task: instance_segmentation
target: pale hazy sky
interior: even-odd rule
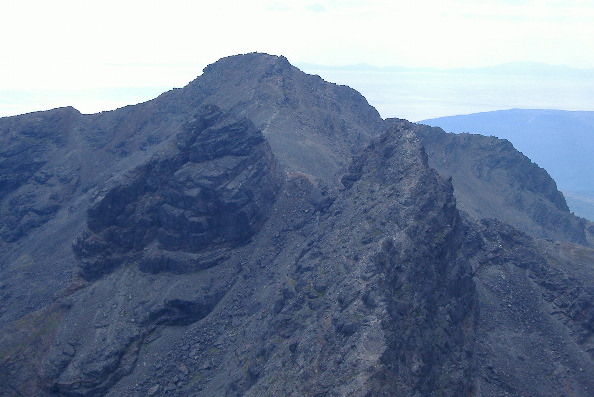
[[[104,87],[182,86],[201,73],[202,67],[224,56],[255,51],[284,55],[294,64],[302,62],[331,65],[366,63],[381,66],[393,65],[450,68],[494,65],[512,61],[533,61],[594,69],[594,0],[560,0],[540,1],[518,0],[286,0],[220,0],[200,1],[178,0],[110,0],[96,1],[74,0],[21,0],[4,2],[1,8],[0,36],[2,41],[0,63],[0,102],[8,104],[7,90],[66,89],[94,89]]]

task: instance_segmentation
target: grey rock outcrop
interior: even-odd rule
[[[401,120],[383,120],[358,92],[301,73],[283,58],[262,54],[249,54],[221,59],[190,84],[145,103],[95,115],[82,115],[70,108],[1,119],[0,203],[4,220],[0,244],[0,301],[0,394],[40,396],[450,396],[454,395],[589,396],[594,388],[592,345],[594,330],[592,225],[571,215],[553,181],[506,142],[479,136],[454,136]],[[10,218],[10,204],[24,216]],[[52,211],[36,211],[51,200]]]
[[[340,167],[346,167],[353,155],[366,146],[370,138],[382,133],[382,120],[376,109],[369,105],[362,95],[349,87],[324,82],[320,77],[305,74],[290,64],[286,58],[253,53],[225,58],[207,67],[202,75],[186,87],[184,94],[189,99],[199,98],[206,103],[211,103],[249,118],[262,131],[279,161],[289,171],[302,172],[332,183]]]
[[[0,176],[0,199],[3,216],[0,220],[0,238],[7,242],[15,241],[52,218],[61,206],[71,198],[79,181],[76,166],[71,165],[68,157],[59,159],[54,156],[65,148],[72,126],[80,116],[79,112],[72,108],[60,108],[36,116],[32,115],[22,120],[11,118],[0,119],[0,131],[3,132],[0,139],[0,159],[2,159],[2,172]],[[52,189],[43,189],[44,185],[51,185]]]
[[[161,149],[184,129],[200,108],[214,104],[239,119],[247,118],[262,132],[273,153],[279,168],[287,172],[301,172],[329,185],[336,185],[340,167],[346,167],[352,155],[366,145],[371,137],[380,133],[382,122],[378,112],[356,91],[348,87],[325,82],[318,76],[307,75],[291,65],[282,57],[256,53],[225,58],[207,67],[202,75],[182,89],[171,90],[148,102],[98,114],[82,115],[72,107],[3,118],[0,122],[1,139],[5,150],[0,153],[2,165],[0,203],[3,215],[0,221],[0,275],[6,284],[0,293],[5,304],[0,310],[0,325],[45,306],[70,283],[72,271],[80,266],[72,252],[71,244],[85,228],[87,210],[108,185],[119,178],[130,178],[152,158],[158,158]],[[27,293],[29,285],[34,287],[35,294]]]
[[[281,174],[271,151],[260,132],[246,119],[237,120],[223,115],[220,109],[210,106],[205,108],[192,121],[188,122],[181,133],[148,162],[109,183],[113,186],[101,191],[89,208],[87,220],[88,229],[75,242],[74,251],[81,260],[81,276],[88,280],[96,279],[126,261],[140,261],[141,269],[155,273],[162,271],[185,272],[195,271],[216,263],[216,258],[208,258],[216,251],[246,242],[261,226],[276,196],[281,180]]]
[[[591,222],[570,213],[564,197],[549,174],[515,149],[509,141],[475,134],[458,134],[446,133],[439,128],[415,124],[414,128],[428,151],[431,166],[443,175],[451,177],[456,192],[459,208],[478,219],[487,218],[496,218],[530,235],[541,238],[566,241],[594,247],[594,236]]]

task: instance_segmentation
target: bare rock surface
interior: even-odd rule
[[[65,396],[591,396],[594,389],[594,257],[592,224],[571,214],[553,180],[505,141],[475,135],[454,135],[401,120],[383,120],[358,92],[302,73],[283,58],[258,53],[222,58],[184,88],[170,91],[151,101],[105,113],[84,116],[71,107],[0,119],[0,395]]]
[[[496,218],[524,232],[536,237],[566,241],[594,247],[594,237],[592,223],[569,212],[565,199],[548,173],[515,149],[509,141],[475,134],[456,134],[446,133],[439,128],[417,125],[415,129],[421,138],[428,152],[431,166],[443,175],[452,177],[459,208],[478,219],[487,218]]]

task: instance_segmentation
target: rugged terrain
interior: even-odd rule
[[[59,396],[154,396],[161,395],[232,396],[292,395],[299,396],[550,396],[590,396],[594,387],[593,225],[571,214],[551,177],[504,141],[477,135],[455,135],[398,119],[383,120],[357,91],[302,73],[284,58],[262,54],[248,54],[221,59],[185,88],[170,91],[149,102],[88,116],[67,108],[0,119],[0,302],[0,390],[2,395]]]
[[[442,129],[415,124],[410,124],[423,142],[428,152],[431,166],[443,175],[451,177],[455,188],[459,208],[476,218],[496,218],[529,234],[539,237],[572,242],[588,246],[594,247],[594,232],[589,221],[571,214],[564,197],[558,190],[555,182],[544,169],[540,168],[524,155],[516,150],[509,141],[475,134],[445,134]]]
[[[471,132],[510,140],[516,148],[549,172],[553,177],[568,201],[569,206],[576,214],[594,220],[594,176],[591,171],[593,163],[591,154],[594,150],[594,143],[591,138],[594,127],[594,111],[569,111],[545,109],[510,109],[504,110],[438,118],[422,121],[421,123],[440,127],[449,132]]]

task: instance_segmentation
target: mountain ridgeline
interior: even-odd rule
[[[512,109],[506,110],[445,117],[422,121],[422,123],[440,127],[449,132],[471,132],[487,135],[491,135],[510,140],[516,148],[551,173],[567,200],[570,209],[580,216],[594,220],[594,174],[590,171],[594,165],[591,154],[594,150],[594,143],[591,138],[594,127],[594,111],[571,111],[540,109]]]
[[[206,68],[194,82],[144,103],[88,116],[67,107],[0,119],[0,394],[32,396],[570,396],[591,396],[594,386],[594,224],[572,214],[550,175],[516,150],[509,142],[479,135],[447,134],[443,130],[396,119],[383,120],[358,92],[297,70],[283,57],[254,53],[224,58]]]

